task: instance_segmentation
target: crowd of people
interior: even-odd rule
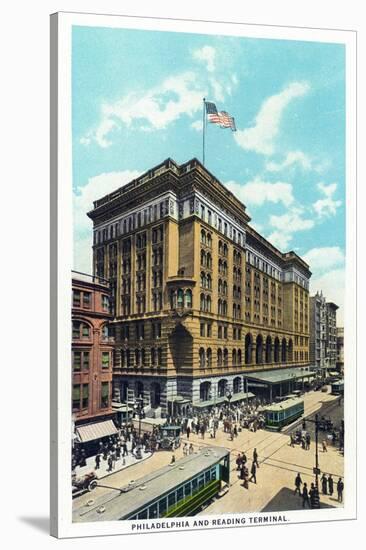
[[[308,489],[307,483],[302,481],[300,473],[299,472],[295,478],[295,486],[294,495],[298,494],[303,499],[302,506],[305,507],[313,508],[317,507],[317,503],[319,500],[319,493],[315,484],[311,483],[310,489]],[[332,475],[330,474],[323,473],[321,480],[322,494],[332,496],[334,492],[334,481]],[[337,494],[337,499],[339,503],[343,502],[344,483],[342,478],[340,477],[337,482],[336,486]]]
[[[254,448],[252,457],[252,461],[249,469],[248,459],[245,452],[239,453],[236,459],[236,468],[239,473],[239,479],[243,480],[243,487],[249,490],[249,482],[257,483],[257,470],[259,467],[258,457],[258,453],[256,448]]]

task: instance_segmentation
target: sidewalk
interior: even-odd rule
[[[131,443],[129,442],[127,443],[128,451],[128,455],[119,459],[115,462],[115,466],[113,470],[110,471],[108,465],[108,461],[103,459],[101,456],[100,468],[96,470],[95,467],[95,456],[90,457],[86,459],[87,465],[82,467],[78,466],[75,469],[76,477],[80,477],[88,473],[94,472],[99,480],[120,471],[128,467],[141,462],[151,457],[152,453],[142,451],[142,458],[138,459],[131,453]]]

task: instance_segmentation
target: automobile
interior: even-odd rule
[[[72,479],[72,497],[77,496],[87,491],[91,492],[97,485],[97,477],[95,472],[90,472],[80,477],[76,477],[76,474],[73,474]]]
[[[323,385],[321,388],[321,391],[325,393],[328,391],[328,387],[327,385]]]

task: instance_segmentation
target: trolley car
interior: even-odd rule
[[[344,393],[344,380],[336,380],[338,381],[334,381],[331,385],[331,393],[334,395],[343,395]]]
[[[285,426],[293,422],[304,414],[304,400],[300,398],[292,398],[280,403],[270,406],[265,409],[265,428],[272,431],[280,431]]]
[[[96,499],[91,503],[76,508],[76,504],[73,511],[73,522],[82,522],[155,519],[166,517],[181,517],[194,515],[204,508],[211,500],[223,493],[224,489],[229,486],[230,468],[230,452],[220,446],[202,449],[133,482],[124,487],[112,491]]]

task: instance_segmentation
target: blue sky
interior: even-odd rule
[[[202,159],[202,97],[215,102],[219,110],[225,110],[235,117],[237,133],[208,123],[206,137],[206,167],[245,203],[252,218],[251,224],[282,251],[294,250],[309,262],[313,273],[311,291],[323,290],[327,298],[340,304],[339,320],[342,325],[343,311],[345,224],[345,51],[343,45],[322,43],[135,30],[82,27],[73,27],[73,45],[72,86],[74,225],[74,269],[90,272],[91,225],[84,213],[92,207],[92,201],[122,185],[168,157],[180,163],[195,157]]]

